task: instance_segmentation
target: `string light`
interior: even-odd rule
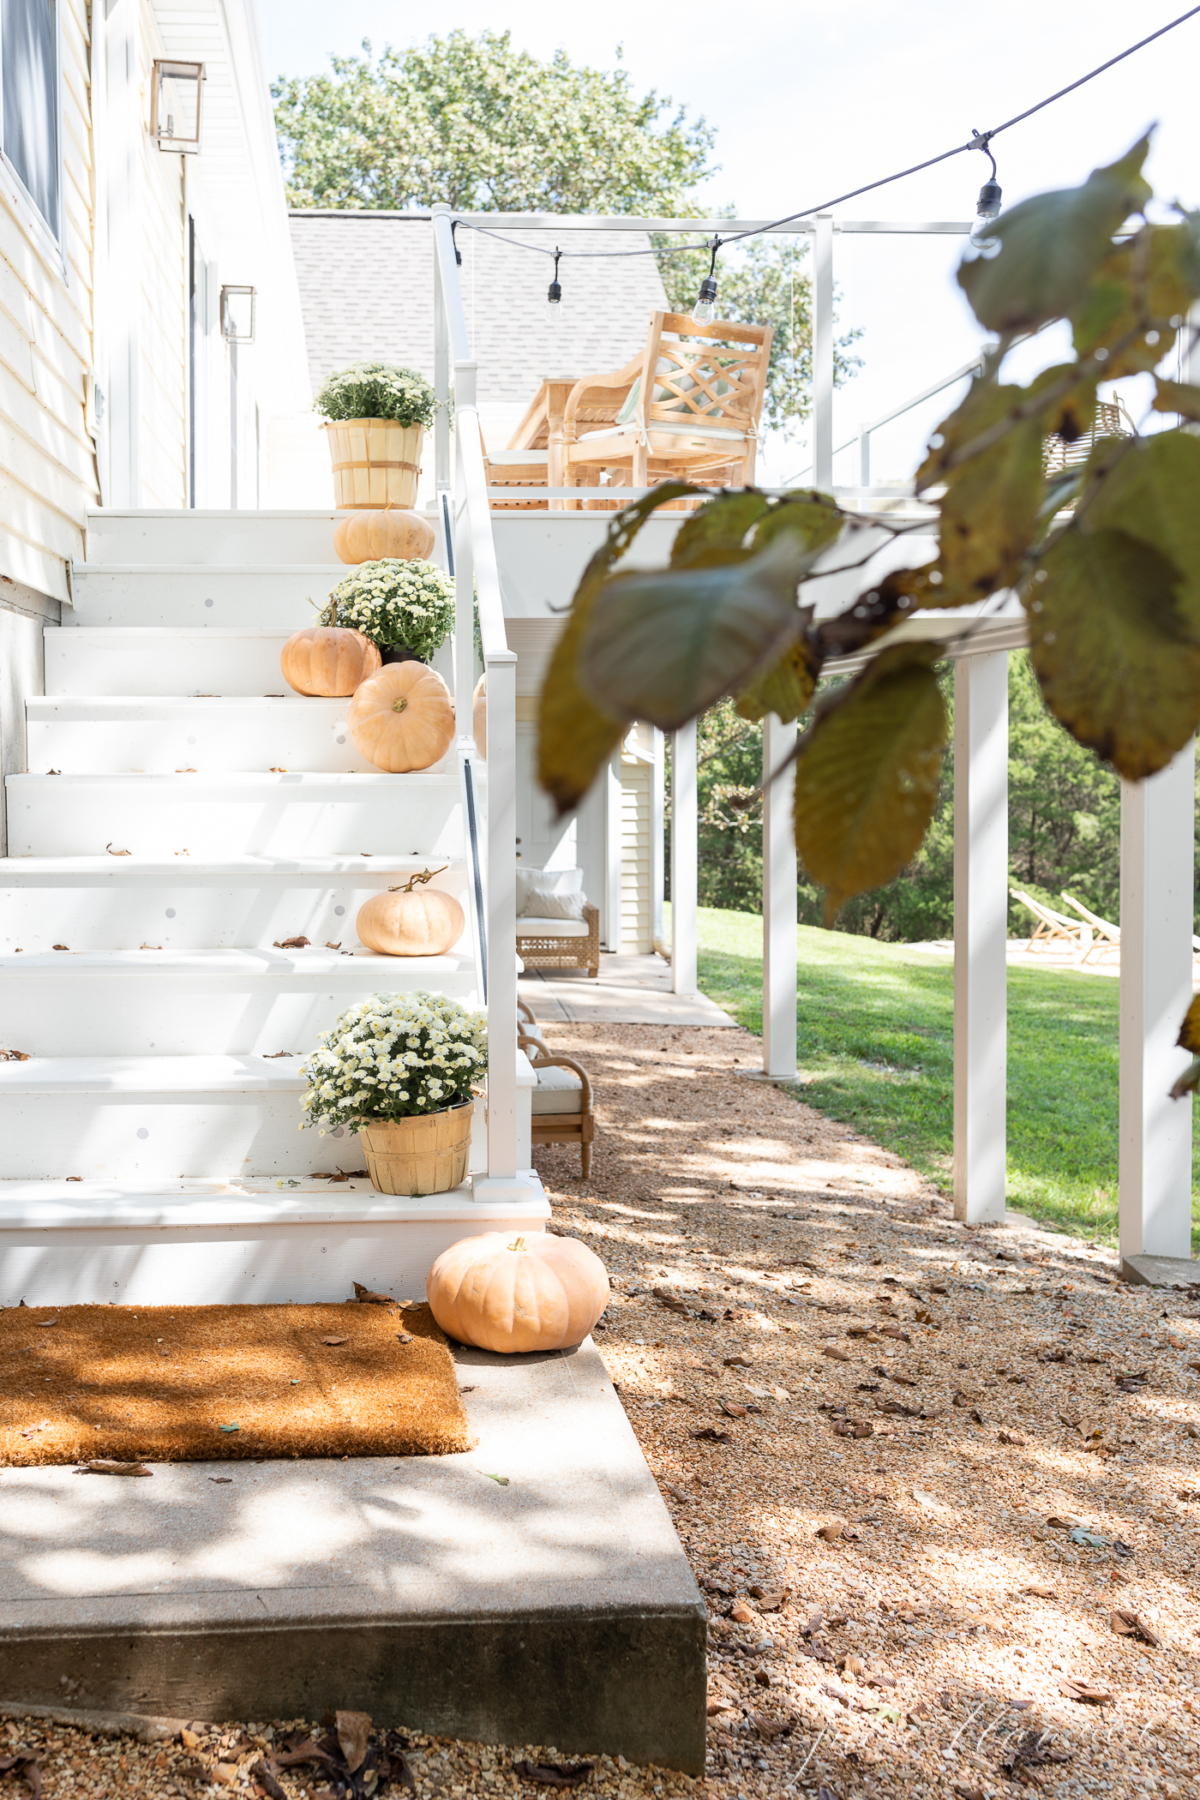
[[[718,285],[715,275],[715,266],[716,258],[721,242],[720,236],[714,235],[711,244],[711,257],[709,274],[701,281],[697,303],[692,310],[692,317],[697,324],[710,325],[716,317],[716,303],[718,292]]]
[[[977,131],[970,147],[982,151],[988,158],[991,165],[991,176],[981,187],[977,203],[977,220],[970,234],[970,243],[977,248],[987,248],[996,246],[992,227],[993,222],[1000,214],[1002,203],[1002,190],[997,178],[997,169],[995,159],[990,149],[991,133],[981,133]]]
[[[556,248],[554,252],[554,275],[548,287],[546,303],[547,318],[552,327],[557,327],[563,316],[563,300],[561,283],[558,278],[558,269],[562,251]]]

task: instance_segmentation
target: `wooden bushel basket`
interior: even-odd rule
[[[404,427],[391,420],[361,419],[325,423],[332,461],[336,509],[343,510],[376,509],[391,505],[410,509],[416,501],[425,427],[418,425]]]
[[[475,1102],[468,1102],[447,1110],[414,1116],[397,1121],[377,1121],[361,1128],[358,1135],[373,1186],[380,1192],[401,1196],[420,1196],[447,1192],[461,1185],[466,1178]]]

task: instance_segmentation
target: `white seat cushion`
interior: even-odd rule
[[[585,921],[519,916],[515,922],[518,942],[525,937],[587,937],[589,928]]]
[[[537,1069],[537,1084],[531,1096],[533,1114],[578,1114],[581,1108],[582,1084],[578,1075],[573,1071],[556,1067]]]
[[[519,916],[525,907],[530,889],[535,886],[561,895],[583,893],[583,874],[580,868],[558,869],[549,870],[518,863],[516,870],[516,909]]]
[[[702,419],[689,422],[656,419],[649,422],[647,429],[650,438],[657,434],[684,436],[706,440],[744,444],[747,436],[744,431],[725,426],[710,425]],[[604,440],[609,439],[634,442],[640,434],[640,428],[636,423],[607,427],[581,435],[576,448],[602,447]]]

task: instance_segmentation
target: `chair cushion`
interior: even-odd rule
[[[647,429],[650,439],[656,435],[673,436],[685,436],[712,441],[746,443],[747,433],[732,427],[711,425],[701,419],[689,422],[655,419],[649,422]],[[574,448],[581,450],[602,447],[605,441],[631,443],[637,440],[640,428],[635,424],[607,427],[581,436]]]
[[[585,897],[581,892],[558,893],[553,886],[531,884],[526,891],[524,906],[517,917],[533,916],[569,920],[583,920]]]
[[[588,924],[582,920],[527,916],[518,916],[516,923],[518,945],[523,937],[546,937],[587,938],[589,930]]]
[[[532,1113],[537,1114],[577,1114],[581,1109],[582,1084],[578,1075],[573,1071],[556,1067],[537,1069],[537,1085],[531,1093]]]
[[[516,908],[518,915],[524,910],[527,896],[531,887],[536,886],[561,895],[571,893],[583,893],[583,874],[580,868],[560,869],[543,869],[519,863],[516,869]]]

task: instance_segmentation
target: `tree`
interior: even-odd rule
[[[561,50],[547,63],[512,47],[510,32],[483,31],[476,39],[456,30],[421,47],[383,50],[377,60],[367,39],[360,57],[331,57],[332,73],[273,82],[276,124],[290,205],[301,207],[402,210],[441,202],[466,211],[657,213],[676,211],[690,189],[713,172],[707,161],[714,133],[702,117],[694,119],[652,90],[637,97],[623,68],[610,73],[573,65]]]

